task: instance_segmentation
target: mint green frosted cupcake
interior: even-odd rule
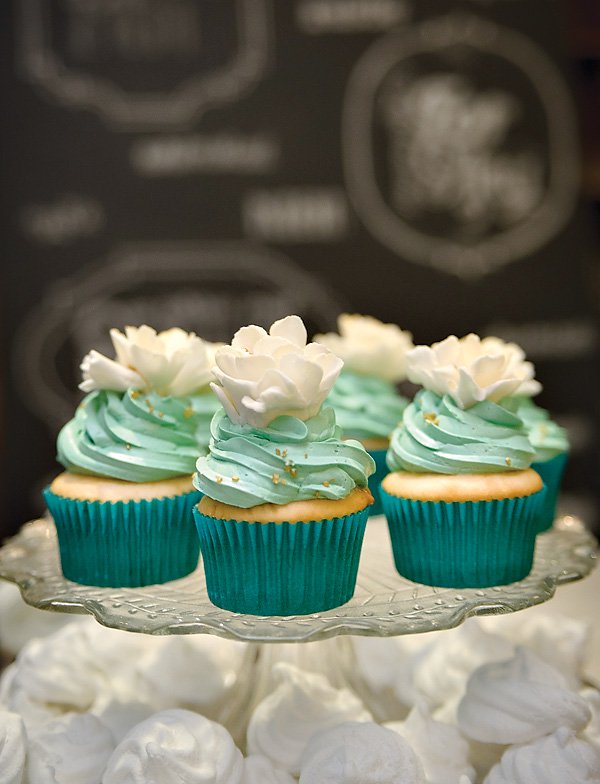
[[[397,571],[413,581],[448,587],[482,587],[518,581],[527,575],[532,565],[539,510],[545,494],[540,476],[530,468],[535,454],[522,420],[503,403],[505,398],[518,389],[525,378],[532,377],[531,363],[515,362],[512,353],[496,340],[491,344],[472,334],[460,340],[453,336],[431,347],[418,347],[409,353],[408,378],[425,386],[405,410],[402,425],[393,433],[387,460],[391,472],[382,483],[382,499],[388,522]]]
[[[300,318],[293,316],[275,322],[268,333],[260,327],[246,327],[236,333],[231,346],[217,351],[214,388],[225,409],[214,415],[209,454],[198,459],[194,485],[204,496],[195,511],[209,596],[216,605],[232,611],[261,615],[287,615],[317,612],[345,603],[353,595],[366,520],[372,499],[367,482],[374,469],[373,461],[358,441],[342,441],[332,407],[321,407],[343,363],[324,347],[306,343],[306,331]]]
[[[379,490],[382,479],[387,474],[386,455],[390,435],[400,422],[404,411],[409,401],[398,393],[396,385],[406,378],[406,354],[413,346],[411,333],[401,330],[396,324],[385,324],[370,316],[343,314],[338,317],[339,334],[331,333],[316,335],[314,341],[326,346],[344,362],[344,367],[328,398],[328,403],[334,407],[337,422],[342,430],[343,437],[359,440],[372,456],[377,466],[368,484],[376,501],[371,508],[371,514],[382,514]]]
[[[129,587],[159,583],[185,576],[196,567],[199,551],[191,510],[200,497],[191,482],[197,456],[208,448],[209,418],[220,405],[209,388],[213,349],[194,335],[176,329],[158,334],[146,326],[138,328],[127,327],[126,336],[113,329],[111,335],[118,356],[113,361],[93,351],[84,359],[82,389],[88,393],[76,411],[75,417],[62,428],[57,441],[58,459],[66,469],[43,493],[57,528],[63,575],[76,582],[100,586]]]
[[[562,479],[569,455],[569,443],[566,430],[551,419],[548,411],[536,405],[530,397],[520,395],[512,400],[518,415],[523,421],[527,430],[529,438],[535,451],[535,455],[532,466],[541,476],[546,486],[546,497],[540,513],[538,530],[542,532],[550,528],[553,524],[556,514],[556,510]]]

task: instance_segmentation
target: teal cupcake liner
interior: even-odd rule
[[[472,502],[436,502],[411,500],[392,496],[382,489],[382,501],[388,523],[395,565],[400,574],[412,581],[435,586],[457,588],[481,588],[517,582],[529,574],[533,561],[538,515],[545,493],[544,488],[533,495],[519,498]]]
[[[196,491],[173,497],[128,502],[103,502],[72,499],[58,496],[48,488],[43,493],[56,527],[63,575],[68,579],[81,584],[103,587],[136,587],[167,582],[187,575],[197,567],[199,554],[199,543],[193,520],[192,509],[202,496]]]
[[[538,519],[538,532],[542,532],[552,527],[556,514],[557,503],[561,485],[562,478],[568,459],[568,453],[565,452],[554,457],[547,461],[533,463],[531,467],[540,475],[546,487],[546,495],[543,503],[540,508]]]
[[[374,499],[374,503],[370,508],[370,515],[379,515],[383,514],[383,508],[380,493],[380,487],[381,483],[389,471],[386,461],[387,449],[375,450],[368,452],[375,461],[376,468],[375,472],[368,480],[369,487]]]
[[[330,609],[348,602],[354,592],[364,532],[369,512],[368,508],[343,517],[311,522],[253,523],[210,518],[195,508],[194,515],[199,536],[209,597],[214,605],[233,612],[267,616],[305,615]]]

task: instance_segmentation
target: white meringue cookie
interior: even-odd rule
[[[406,635],[392,638],[361,637],[363,636],[351,637],[357,665],[362,676],[372,691],[379,693],[387,689],[393,689],[398,700],[405,705],[412,705],[417,696],[412,677],[413,669],[419,659],[433,643],[431,635]]]
[[[212,635],[193,635],[189,636],[174,636],[166,639],[163,645],[148,654],[143,669],[143,678],[148,682],[155,697],[164,708],[176,707],[195,707],[204,713],[203,709],[223,699],[236,681],[247,647],[245,643],[229,641]],[[201,671],[203,677],[197,677]]]
[[[594,744],[600,749],[600,691],[593,688],[586,688],[581,691],[580,694],[588,705],[593,716],[583,732],[583,738]]]
[[[220,725],[190,711],[175,709],[160,712],[133,728],[115,750],[108,763],[102,784],[208,784],[241,784],[244,771],[243,758],[226,729]]]
[[[482,742],[499,743],[526,743],[550,733],[563,726],[578,730],[584,728],[591,718],[591,711],[583,698],[568,688],[565,680],[560,673],[524,648],[518,647],[514,657],[508,661],[483,665],[470,677],[465,694],[459,705],[457,714],[459,727],[469,737]]]
[[[244,760],[244,771],[243,784],[294,784],[295,780],[289,773],[279,768],[274,767],[269,759],[260,755],[251,755]]]
[[[0,617],[2,621],[0,625],[0,650],[14,658],[29,640],[48,636],[74,620],[72,615],[39,610],[25,603],[17,586],[3,581],[0,585]]]
[[[562,727],[553,734],[530,744],[513,747],[505,752],[499,764],[493,767],[485,779],[483,784],[600,784],[600,752],[592,745],[577,738],[572,730]]]
[[[315,734],[308,745],[302,757],[300,784],[401,784],[426,784],[421,763],[407,742],[394,732],[371,722],[362,723],[348,722]]]
[[[23,721],[17,714],[0,709],[0,784],[22,784],[24,780],[27,742]]]
[[[468,762],[469,746],[456,727],[434,720],[431,715],[426,703],[420,699],[404,722],[390,722],[384,725],[401,735],[408,742],[422,762],[427,780],[429,784],[459,784],[461,778],[466,776],[469,782],[475,781],[475,770]]]
[[[29,784],[100,784],[108,760],[114,748],[114,741],[110,732],[96,717],[90,714],[69,714],[50,722],[30,736],[28,767]]]
[[[469,676],[483,663],[506,660],[514,653],[514,646],[502,637],[486,632],[477,619],[469,619],[460,627],[444,632],[436,632],[433,643],[414,664],[414,683],[416,690],[426,698],[432,707],[439,707],[462,696]]]
[[[353,721],[369,721],[373,718],[357,697],[347,689],[335,690],[324,676],[303,671],[292,665],[281,662],[274,665],[273,672],[279,684],[275,691],[263,700],[256,708],[250,720],[247,733],[247,745],[250,754],[260,754],[267,757],[276,765],[295,775],[299,773],[301,756],[311,736],[344,722]]]
[[[151,717],[156,711],[151,705],[139,701],[121,700],[109,694],[101,696],[91,711],[110,731],[117,746],[133,727]]]
[[[526,616],[521,619],[521,613],[496,616],[481,619],[484,629],[505,637],[517,645],[523,645],[532,651],[549,664],[559,670],[572,688],[580,688],[583,676],[583,670],[591,634],[590,625],[582,621],[562,615],[541,612],[539,607],[525,610]]]

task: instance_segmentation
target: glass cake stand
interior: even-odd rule
[[[592,571],[596,558],[596,542],[578,518],[567,516],[557,519],[554,528],[538,537],[534,565],[529,577],[517,583],[478,590],[437,588],[410,582],[399,575],[394,567],[386,522],[383,517],[370,517],[365,536],[355,594],[351,601],[335,609],[306,616],[260,617],[238,614],[216,608],[209,600],[201,563],[195,572],[185,578],[165,584],[132,589],[117,589],[82,586],[65,579],[61,572],[55,529],[51,518],[46,517],[27,524],[0,549],[0,576],[18,585],[26,602],[38,608],[71,613],[89,613],[105,626],[153,635],[208,633],[231,639],[252,642],[312,642],[340,635],[389,636],[427,632],[455,627],[471,616],[514,612],[549,600],[559,585],[581,579]]]

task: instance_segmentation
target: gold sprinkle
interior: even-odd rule
[[[283,450],[281,454],[281,456],[285,458],[287,455],[287,450]]]
[[[220,484],[221,483],[223,482],[223,478],[220,476],[216,476],[216,482]]]
[[[323,486],[328,487],[330,486],[330,482],[329,481],[325,481],[321,484],[323,484]]]
[[[433,412],[429,412],[424,414],[424,418],[426,422],[436,425],[440,424],[439,423],[438,415]]]
[[[240,478],[238,477],[240,476],[232,476],[231,478],[233,482],[238,482]]]
[[[506,457],[505,460],[505,462],[507,466],[511,466],[512,464],[511,458],[510,457]]]
[[[127,443],[126,442],[125,447],[127,450],[131,450],[131,444]]]
[[[272,481],[274,484],[278,484],[280,481],[280,475],[277,473],[273,473],[272,477]]]
[[[307,459],[308,459],[308,453],[304,453],[304,458]]]
[[[281,450],[278,448],[275,449],[275,453],[277,456],[281,456]]]
[[[165,417],[164,416],[164,412],[160,412],[159,410],[158,415],[161,418]]]
[[[297,475],[297,469],[295,468],[291,468],[290,470],[290,474],[292,478],[295,478]]]
[[[193,410],[191,406],[188,406],[185,410],[184,408],[183,414],[184,418],[188,419],[193,416]]]
[[[141,393],[137,390],[133,390],[131,393],[131,398],[135,400],[139,398],[140,394]]]

